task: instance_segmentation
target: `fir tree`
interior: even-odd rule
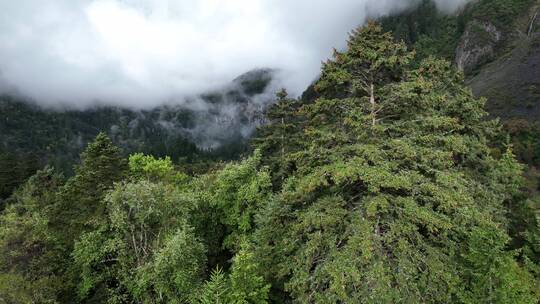
[[[247,244],[243,244],[241,248],[234,258],[230,278],[230,303],[239,304],[264,304],[268,303],[268,299],[270,286],[266,283],[264,278],[261,274],[261,269],[256,257],[250,249]]]
[[[258,254],[268,269],[275,269],[270,275],[278,287],[282,284],[297,303],[432,303],[469,302],[534,303],[530,275],[514,260],[514,253],[504,250],[508,239],[503,218],[504,204],[518,188],[514,177],[520,175],[520,167],[510,153],[499,159],[493,156],[489,147],[490,137],[500,129],[496,122],[487,120],[482,100],[474,98],[471,92],[463,86],[463,77],[443,61],[428,59],[417,69],[408,71],[405,66],[411,56],[402,43],[393,42],[390,34],[384,34],[378,25],[372,23],[352,34],[347,52],[335,54],[335,59],[324,65],[321,80],[317,87],[322,97],[302,109],[306,119],[302,151],[296,153],[298,171],[285,182],[284,189],[274,203],[269,204],[260,219],[261,228],[257,235],[261,249]],[[484,240],[495,250],[493,254],[479,247]]]
[[[229,292],[227,279],[225,274],[219,267],[213,271],[209,280],[205,284],[201,290],[200,293],[196,299],[192,301],[195,304],[228,304],[228,292]]]
[[[127,168],[126,160],[122,157],[121,152],[104,133],[100,133],[81,155],[81,164],[75,168],[75,176],[69,179],[60,194],[60,203],[57,209],[58,214],[55,215],[55,220],[60,221],[56,224],[58,229],[63,230],[69,227],[70,231],[70,235],[65,237],[68,243],[72,243],[73,239],[82,232],[91,227],[97,227],[104,217],[106,207],[102,202],[106,192],[112,188],[114,183],[120,181],[125,175]]]
[[[263,164],[268,166],[272,172],[274,188],[279,189],[285,178],[293,172],[295,168],[295,164],[289,157],[292,152],[297,151],[299,138],[295,137],[299,132],[299,128],[301,124],[298,113],[300,106],[300,101],[290,98],[284,88],[276,94],[277,102],[268,109],[266,113],[267,123],[259,128],[257,134],[257,138],[253,140],[254,147],[262,153]]]

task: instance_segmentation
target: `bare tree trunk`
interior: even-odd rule
[[[281,143],[281,160],[283,163],[284,153],[284,149],[285,151],[284,144],[284,134],[285,130],[284,125],[284,119],[282,116],[281,121],[282,126]]]
[[[539,11],[536,11],[536,12],[533,17],[530,24],[527,35],[529,38],[532,34],[534,29],[534,25],[536,21],[537,16],[538,18]]]
[[[284,159],[285,147],[284,148],[285,133],[284,135],[285,130],[284,117],[282,117],[281,120],[282,128],[281,133],[281,166],[284,166]],[[285,176],[283,173],[281,177],[282,181],[283,182],[284,182]]]
[[[376,105],[374,93],[374,85],[372,82],[370,85],[370,98],[371,110],[372,122],[372,126],[375,126],[376,122]]]

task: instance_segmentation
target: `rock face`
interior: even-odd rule
[[[485,21],[480,21],[474,20],[468,24],[464,34],[461,39],[456,52],[455,64],[458,69],[468,74],[475,70],[478,67],[494,58],[496,47],[502,39],[502,34],[492,23]]]
[[[487,97],[487,109],[493,115],[504,119],[517,118],[536,121],[540,118],[540,22],[539,18],[540,6],[534,6],[523,19],[521,28],[517,27],[513,29],[516,34],[508,36],[507,46],[504,56],[500,56],[484,66],[468,78],[468,83],[476,95]]]

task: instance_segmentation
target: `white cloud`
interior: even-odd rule
[[[281,69],[286,77],[285,82],[294,93],[300,93],[318,73],[321,61],[328,57],[332,48],[343,46],[349,30],[362,23],[368,15],[375,16],[406,8],[419,0],[198,0],[184,1],[164,0],[160,1],[142,0],[44,0],[22,0],[16,1],[0,0],[0,69],[4,84],[0,87],[17,87],[19,91],[46,105],[64,104],[83,107],[98,101],[130,106],[143,107],[155,105],[169,98],[193,95],[221,86],[248,70],[264,67]],[[466,0],[447,1],[437,0],[444,9],[452,9]]]
[[[463,6],[472,0],[435,0],[436,3],[440,9],[447,12],[451,12],[456,10]]]

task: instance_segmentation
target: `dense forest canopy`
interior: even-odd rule
[[[345,50],[335,50],[332,58],[322,64],[320,77],[302,98],[292,98],[285,89],[278,92],[272,106],[267,109],[265,121],[247,146],[243,141],[229,148],[247,154],[235,162],[209,154],[197,157],[197,147],[184,143],[191,159],[176,154],[125,151],[106,133],[98,133],[80,154],[80,161],[67,171],[53,163],[43,167],[43,155],[0,150],[0,303],[254,303],[538,303],[540,299],[540,182],[540,128],[532,119],[498,120],[488,113],[490,100],[477,97],[467,85],[467,71],[459,71],[449,59],[465,29],[463,18],[486,18],[487,14],[507,16],[496,25],[503,28],[529,4],[526,0],[490,1],[481,0],[458,17],[439,14],[431,1],[423,1],[417,10],[378,23],[373,21],[351,32]],[[407,14],[426,14],[421,19]],[[424,21],[413,24],[410,17]]]

